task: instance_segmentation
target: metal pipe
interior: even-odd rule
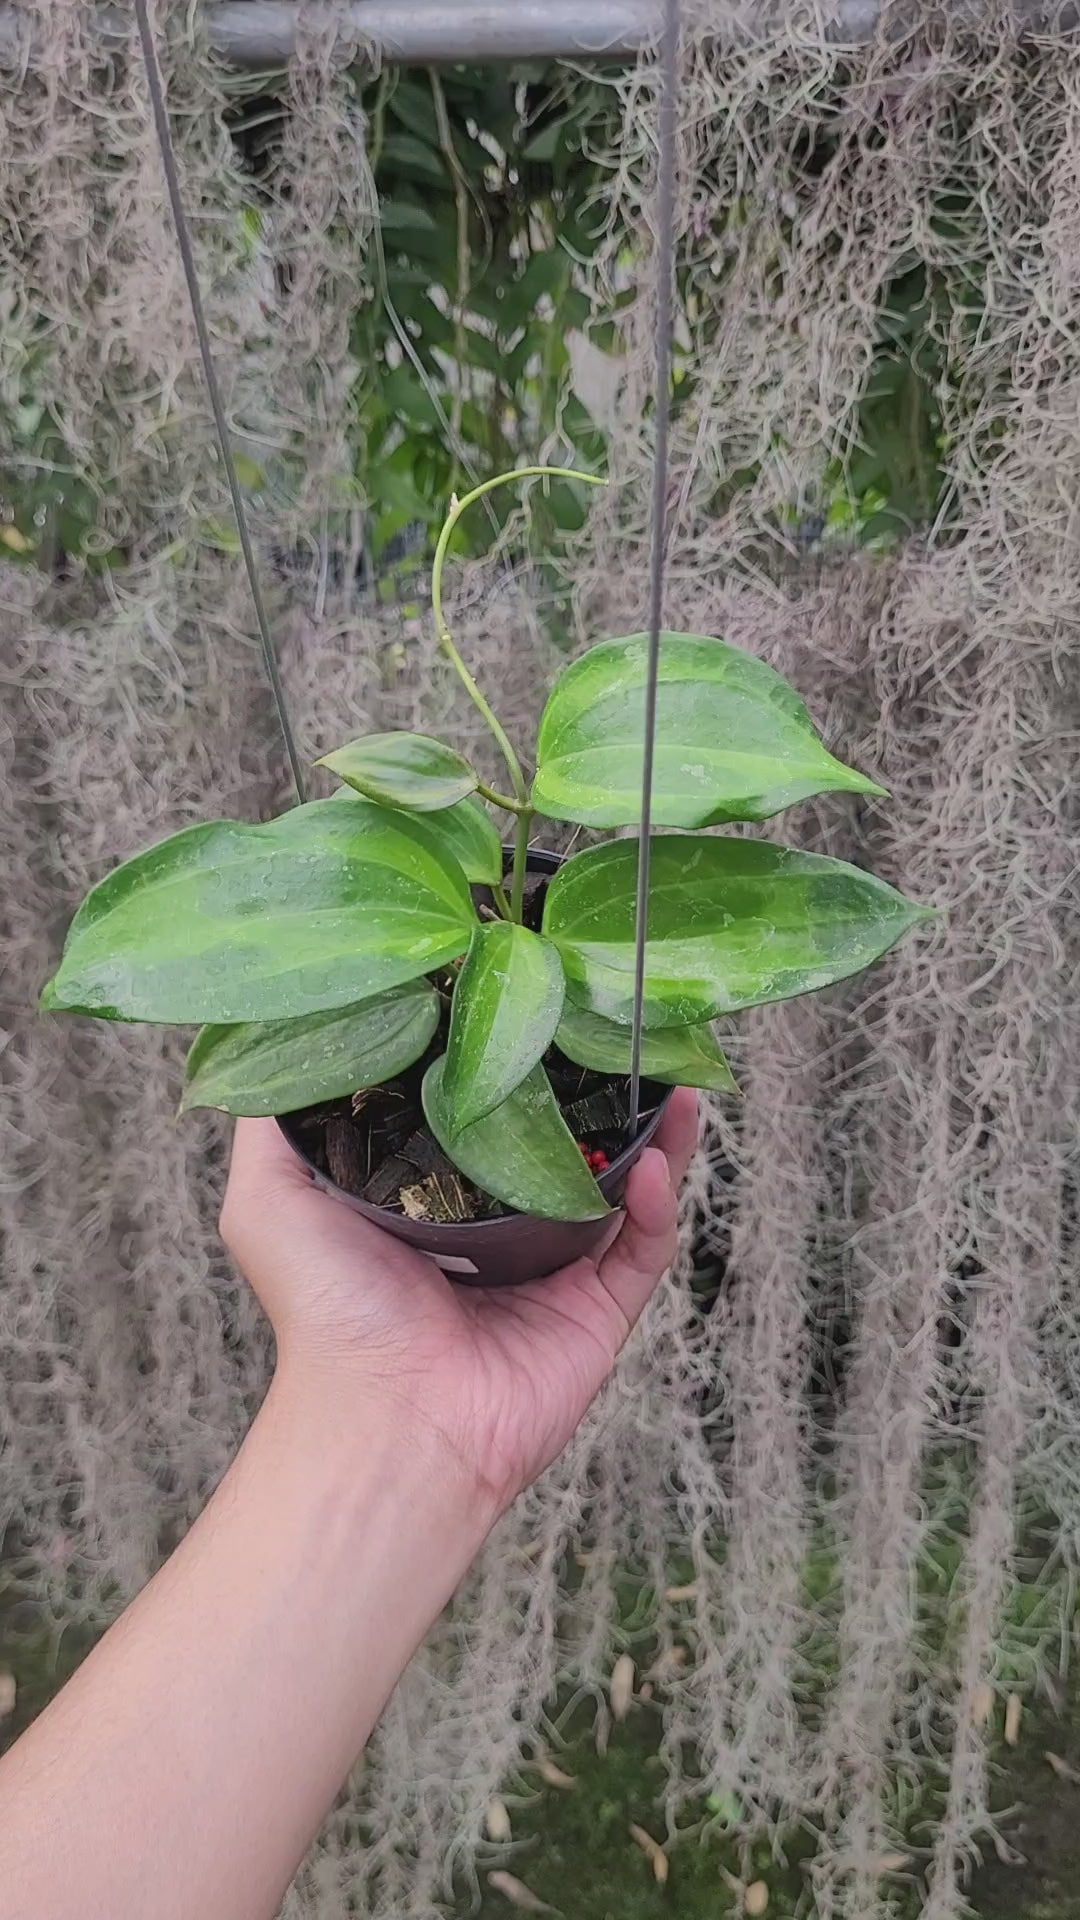
[[[416,64],[568,58],[625,60],[636,56],[655,36],[659,18],[655,0],[486,0],[319,0],[297,5],[293,0],[217,0],[204,8],[207,37],[214,50],[229,63],[246,69],[272,69],[284,66],[296,50],[301,20],[315,32],[331,28],[360,50],[370,41],[388,61]],[[0,63],[21,65],[32,53],[27,44],[27,16],[9,5],[0,5]],[[95,25],[104,52],[125,47],[131,36],[131,15],[117,6],[104,6]]]
[[[373,43],[387,60],[407,64],[497,62],[532,58],[631,59],[659,40],[663,0],[309,0],[208,0],[203,9],[210,45],[229,63],[248,70],[284,67],[296,49],[301,18],[317,30],[330,26],[349,44]],[[786,12],[809,33],[820,30],[832,44],[857,45],[874,38],[885,11],[885,0],[766,0],[731,8],[727,1],[699,0],[690,17],[707,26],[715,4],[717,38],[744,42],[780,26]],[[1011,0],[1011,16],[1023,32],[1074,30],[1080,23],[1080,0]],[[0,0],[0,66],[32,63],[28,15]],[[119,51],[129,43],[133,23],[128,9],[104,4],[95,22],[103,52]],[[988,0],[949,0],[950,21],[976,24],[989,14]],[[922,0],[912,0],[909,8],[889,11],[888,32],[902,32],[927,11]]]

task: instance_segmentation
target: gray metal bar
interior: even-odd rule
[[[328,0],[314,0],[300,6],[292,0],[218,0],[204,9],[209,42],[230,63],[249,70],[283,67],[296,50],[300,18],[317,31],[334,26],[344,41],[361,45],[369,39],[389,61],[405,63],[485,62],[533,58],[631,59],[655,38],[660,18],[655,0],[485,0]],[[9,5],[0,5],[0,64],[21,64],[33,55],[26,38],[26,18]],[[129,41],[132,29],[131,14],[117,6],[101,7],[99,30],[103,50],[116,51]]]
[[[206,0],[205,13],[209,41],[225,59],[239,68],[264,69],[284,66],[296,49],[300,14],[317,27],[336,26],[343,40],[360,45],[369,38],[389,61],[404,63],[489,62],[530,58],[629,59],[658,41],[662,22],[662,0],[309,0]],[[833,44],[856,45],[873,38],[882,17],[886,0],[766,0],[732,9],[716,0],[701,0],[692,14],[708,24],[715,12],[717,38],[746,42],[758,31],[774,29],[787,13],[810,34],[819,28]],[[1074,30],[1080,23],[1080,0],[1011,0],[1010,13],[1022,31]],[[32,59],[27,15],[0,0],[0,65],[23,65]],[[130,10],[103,4],[98,15],[103,52],[126,47],[133,29]],[[948,0],[951,20],[975,23],[988,15],[988,0]],[[890,31],[899,31],[926,12],[924,0],[913,0],[909,9],[889,12]]]

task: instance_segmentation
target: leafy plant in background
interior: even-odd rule
[[[61,429],[41,395],[48,390],[47,352],[43,342],[27,343],[8,302],[0,301],[0,559],[37,565],[48,572],[57,569],[69,555],[97,568],[115,564],[120,556],[104,528],[100,493],[75,463]]]
[[[833,459],[826,472],[825,537],[846,536],[874,549],[891,548],[916,529],[934,521],[943,491],[942,423],[938,388],[947,375],[941,340],[957,304],[940,275],[932,273],[916,259],[896,276],[884,293],[877,345],[853,426],[855,444],[844,459]]]
[[[572,387],[568,339],[578,330],[616,359],[622,346],[620,307],[632,294],[635,260],[633,236],[611,232],[603,156],[618,142],[617,105],[602,73],[536,63],[504,69],[458,66],[444,73],[390,68],[361,88],[381,209],[368,285],[359,280],[351,340],[359,374],[353,394],[355,498],[364,503],[367,576],[389,592],[434,550],[447,497],[494,468],[567,457],[593,475],[606,471],[607,438]],[[949,378],[943,344],[975,297],[959,274],[947,276],[912,255],[883,290],[879,338],[845,446],[823,469],[820,513],[807,522],[794,504],[791,519],[800,537],[887,547],[936,518],[943,490],[940,385]],[[47,341],[26,349],[10,328],[0,349],[0,556],[54,569],[69,557],[96,567],[122,564],[123,554],[108,533],[110,480],[75,461],[40,395],[48,392]],[[527,538],[557,595],[559,545],[584,524],[584,491],[576,480],[559,480],[534,502]],[[235,133],[256,190],[245,217],[253,241],[264,229],[257,193],[263,144],[272,145],[284,107],[261,99],[234,120]],[[681,302],[704,340],[722,323],[723,273],[700,276],[681,270]],[[266,470],[242,453],[242,485],[257,498],[291,488],[286,459]],[[487,513],[454,533],[457,550],[476,551],[504,526],[507,509],[497,496]],[[601,247],[612,257],[619,246],[627,288],[596,308],[593,264]],[[179,536],[231,552],[236,537],[227,524],[209,520]],[[716,182],[717,235],[754,217],[752,198],[730,206]],[[960,229],[966,202],[957,194],[942,196],[940,230]],[[681,362],[675,409],[695,406],[693,360]],[[737,468],[711,503],[717,513],[758,471]]]
[[[357,477],[369,506],[368,542],[374,571],[385,565],[411,531],[422,549],[437,539],[447,497],[480,474],[559,449],[593,472],[604,464],[605,439],[569,385],[568,335],[588,322],[593,310],[579,282],[600,241],[605,216],[594,202],[605,173],[589,152],[615,133],[613,97],[601,80],[572,75],[557,67],[530,66],[501,70],[461,67],[442,75],[386,72],[371,97],[370,155],[381,202],[374,285],[354,324],[354,349],[360,373],[355,395]],[[584,523],[584,503],[575,479],[557,479],[534,504],[533,541],[544,556]],[[477,520],[475,538],[482,542],[502,520],[502,502],[489,503],[489,527]],[[460,528],[456,538],[468,548],[469,528]]]
[[[537,814],[602,830],[633,826],[640,818],[647,641],[641,634],[602,642],[563,672],[541,715],[533,780],[456,648],[442,613],[441,580],[449,544],[466,508],[527,470],[490,481],[453,505],[436,550],[432,593],[441,644],[502,751],[511,790],[492,789],[452,746],[403,732],[359,738],[325,758],[344,788],[261,827],[225,822],[189,828],[120,866],[91,892],[75,917],[58,972],[43,994],[46,1008],[142,1022],[206,1022],[189,1055],[185,1103],[251,1114],[281,1113],[382,1083],[422,1057],[442,1029],[446,1047],[427,1069],[422,1096],[429,1128],[446,1154],[481,1190],[522,1211],[564,1219],[598,1218],[608,1207],[560,1112],[542,1063],[552,1045],[581,1066],[624,1075],[630,1067],[638,851],[635,839],[615,839],[569,857],[548,885],[540,930],[523,924],[527,852]],[[893,945],[924,913],[874,876],[840,862],[741,837],[694,837],[696,828],[763,820],[816,793],[883,791],[827,753],[796,693],[765,664],[719,640],[667,633],[661,654],[653,817],[665,829],[653,847],[644,1007],[644,1070],[652,1079],[730,1089],[732,1079],[710,1024],[718,1015],[816,990],[861,970]],[[513,818],[516,838],[508,876],[488,805]],[[491,917],[478,914],[471,887],[490,889]]]

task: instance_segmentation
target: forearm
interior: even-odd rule
[[[455,1468],[332,1394],[317,1394],[285,1376],[277,1382],[229,1474],[184,1543],[0,1767],[0,1881],[4,1920],[263,1920],[273,1915],[300,1860],[413,1650],[455,1587],[480,1543],[487,1521]]]

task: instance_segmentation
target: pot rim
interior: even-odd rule
[[[495,1218],[470,1222],[431,1222],[430,1226],[442,1236],[460,1235],[469,1239],[478,1234],[503,1231],[515,1223],[538,1223],[546,1225],[579,1226],[602,1224],[604,1215],[597,1220],[566,1220],[509,1209]],[[606,1187],[615,1188],[637,1153],[649,1144],[649,1138],[655,1132],[663,1111],[676,1089],[664,1086],[661,1098],[641,1115],[637,1132],[596,1182],[606,1198]],[[322,1172],[300,1145],[286,1124],[291,1115],[277,1116],[277,1122],[291,1149],[322,1183],[351,1203],[355,1202],[361,1197],[349,1193],[328,1175]],[[403,1216],[387,1208],[362,1201],[367,1213],[396,1222]],[[621,1209],[617,1200],[612,1207],[612,1215]],[[645,1082],[656,1088],[661,1083]]]

